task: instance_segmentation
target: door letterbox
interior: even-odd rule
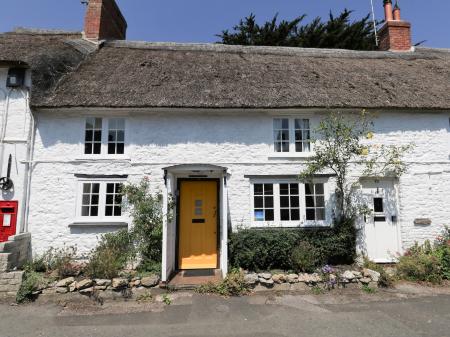
[[[18,201],[0,201],[0,242],[4,242],[8,240],[8,237],[12,236],[16,234],[16,230],[18,207]]]

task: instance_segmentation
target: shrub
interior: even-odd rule
[[[250,286],[245,282],[244,277],[244,273],[237,269],[232,269],[224,280],[220,282],[216,283],[211,282],[205,285],[201,286],[198,290],[199,293],[214,293],[218,294],[222,296],[239,296],[247,294],[250,292]]]
[[[256,229],[244,229],[230,234],[229,245],[229,257],[231,266],[236,267],[241,267],[248,270],[257,271],[274,269],[293,270],[294,268],[291,257],[295,247],[299,246],[299,242],[307,242],[315,248],[318,257],[320,257],[320,262],[332,264],[348,264],[353,263],[356,253],[356,230],[351,221],[337,224],[330,228],[310,228],[284,229],[280,228]]]
[[[417,243],[406,252],[403,256],[399,257],[397,268],[398,276],[404,279],[412,281],[420,281],[434,283],[442,283],[442,267],[440,259],[436,256],[430,243],[427,241],[424,245],[420,246]]]
[[[110,279],[118,276],[119,272],[124,269],[128,261],[133,257],[135,253],[132,238],[128,230],[121,230],[115,233],[110,233],[103,235],[97,247],[91,252],[88,263],[85,270],[85,274],[91,277],[100,278],[105,278]]]
[[[43,288],[47,284],[42,274],[37,272],[33,270],[33,266],[30,264],[24,265],[24,272],[22,282],[20,287],[16,295],[16,303],[22,303],[31,301],[35,299],[34,291],[35,292]]]
[[[322,262],[322,258],[316,248],[307,241],[303,241],[298,244],[298,246],[293,249],[291,259],[292,266],[294,271],[299,272],[313,272],[315,268]]]

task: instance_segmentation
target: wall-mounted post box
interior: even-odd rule
[[[0,242],[8,241],[8,237],[12,236],[16,234],[16,229],[18,209],[18,201],[0,201]]]

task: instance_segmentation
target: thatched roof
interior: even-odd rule
[[[248,47],[207,44],[185,44],[113,41],[105,42],[101,48],[87,57],[76,70],[64,74],[45,95],[37,94],[32,95],[32,106],[44,108],[69,107],[131,107],[136,108],[157,107],[204,108],[279,108],[314,107],[450,109],[450,50],[421,49],[409,53],[373,52],[266,47]],[[28,51],[51,60],[55,52],[58,60],[65,59],[64,64],[76,64],[75,59],[82,58],[81,53],[74,57],[74,48],[55,36],[54,46],[48,47],[48,43],[39,38],[32,42],[34,51]],[[5,58],[1,39],[6,38],[0,34],[0,60]],[[67,60],[60,54],[71,55]]]
[[[81,39],[81,33],[56,31],[18,29],[13,32],[0,34],[0,63],[23,65],[30,68],[32,73],[32,102],[41,101],[49,95],[49,91],[56,87],[58,82],[63,76],[72,71],[77,67],[87,54],[96,50],[96,46],[88,42]]]

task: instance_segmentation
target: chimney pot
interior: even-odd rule
[[[385,51],[410,51],[412,46],[411,39],[411,23],[401,20],[400,9],[397,4],[396,4],[394,9],[388,11],[389,7],[392,9],[392,2],[389,0],[384,1],[386,20],[379,32],[379,36],[380,40],[379,49]]]
[[[393,10],[393,19],[396,21],[401,21],[401,12],[400,8],[396,5]]]
[[[84,35],[86,39],[95,40],[124,40],[126,36],[127,23],[115,1],[116,0],[89,0],[86,12],[84,27]]]
[[[392,21],[393,19],[393,11],[392,4],[391,0],[386,0],[388,1],[384,1],[385,20],[386,21]]]

